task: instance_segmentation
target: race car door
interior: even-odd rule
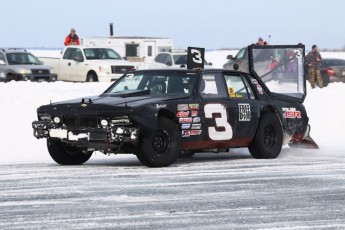
[[[204,131],[202,144],[202,148],[222,148],[248,146],[255,133],[258,117],[255,111],[258,111],[255,98],[247,80],[246,77],[236,74],[230,74],[218,72],[204,73],[198,88],[203,102],[200,105],[200,114],[203,118],[202,126]]]

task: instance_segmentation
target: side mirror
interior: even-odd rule
[[[79,56],[75,56],[74,59],[74,61],[79,62],[83,62],[84,61],[83,57]]]
[[[164,63],[169,66],[172,66],[172,64],[173,63],[169,62]]]
[[[0,60],[0,64],[2,65],[6,65],[5,64],[4,60]]]
[[[124,60],[127,60],[127,57],[123,57]]]
[[[228,54],[227,59],[232,60],[234,59],[233,55],[229,55]]]
[[[237,71],[239,69],[239,65],[240,64],[236,63],[233,65],[233,69]]]
[[[208,63],[211,67],[213,64],[212,62],[208,62]]]

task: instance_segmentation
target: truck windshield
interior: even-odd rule
[[[149,90],[151,95],[164,95],[175,94],[187,96],[191,94],[195,84],[196,80],[195,73],[189,72],[171,72],[153,71],[151,72],[141,72],[129,73],[122,77],[115,83],[106,91],[103,93],[116,93],[114,94],[129,93],[138,91]]]
[[[122,60],[121,56],[116,52],[112,49],[108,48],[88,48],[84,49],[84,52],[87,60],[105,59]]]
[[[29,53],[8,53],[6,55],[9,65],[42,65],[42,62],[36,57]]]

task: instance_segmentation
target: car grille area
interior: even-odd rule
[[[96,117],[77,116],[63,116],[62,119],[62,123],[68,127],[70,128],[79,129],[91,128],[94,129],[98,128],[100,125],[100,119]]]
[[[120,74],[125,73],[135,68],[133,67],[135,66],[111,66],[111,70],[113,74]]]

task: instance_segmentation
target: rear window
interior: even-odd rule
[[[326,68],[330,66],[345,66],[345,60],[339,59],[335,59],[329,60],[325,59],[327,60],[322,60],[321,66]]]

